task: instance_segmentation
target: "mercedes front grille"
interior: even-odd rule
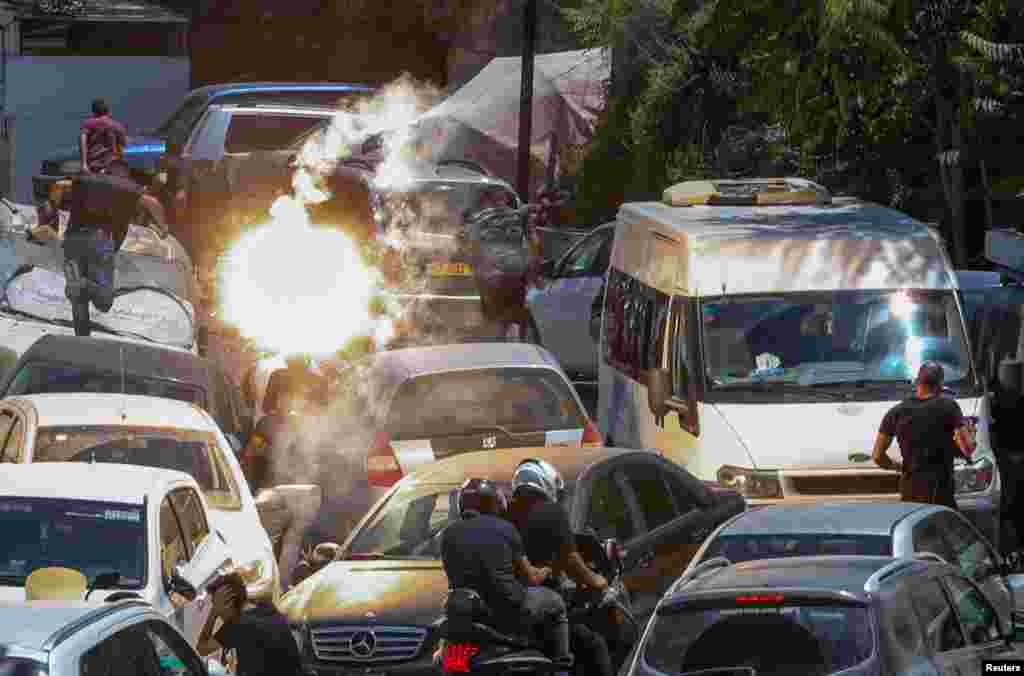
[[[409,626],[347,626],[325,625],[311,629],[312,648],[316,659],[321,662],[364,663],[390,662],[411,660],[418,654],[426,637],[427,632],[425,628]]]

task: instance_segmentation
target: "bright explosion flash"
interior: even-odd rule
[[[316,354],[334,353],[355,336],[381,331],[368,312],[378,276],[365,266],[354,243],[338,230],[313,228],[303,205],[292,197],[280,197],[271,209],[272,222],[243,236],[221,262],[221,281],[222,305],[226,321],[239,327],[242,332],[262,345],[285,354],[304,352]]]

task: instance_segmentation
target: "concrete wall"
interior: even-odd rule
[[[44,57],[19,56],[9,58],[7,66],[7,112],[14,117],[14,188],[12,198],[20,202],[32,202],[31,176],[38,172],[42,161],[62,149],[75,147],[81,121],[88,116],[91,100],[102,96],[110,102],[114,117],[126,125],[130,133],[154,128],[176,108],[189,88],[189,60],[184,58],[155,57]]]

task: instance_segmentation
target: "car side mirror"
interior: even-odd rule
[[[1006,360],[999,365],[998,372],[998,382],[1003,393],[1018,397],[1024,395],[1024,362],[1017,360]]]
[[[667,403],[671,393],[671,380],[670,373],[665,369],[652,369],[644,372],[643,379],[648,391],[648,403],[650,411],[655,418],[657,424],[661,425],[669,410]]]
[[[174,568],[170,577],[167,581],[167,587],[168,591],[179,595],[191,602],[198,596],[198,591],[195,586],[186,579],[185,572],[185,567],[179,563]]]

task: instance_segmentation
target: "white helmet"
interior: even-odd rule
[[[524,490],[538,492],[551,502],[558,502],[562,497],[565,487],[565,482],[556,468],[544,460],[529,458],[522,461],[518,466],[514,474],[512,482],[513,494],[518,495]]]

